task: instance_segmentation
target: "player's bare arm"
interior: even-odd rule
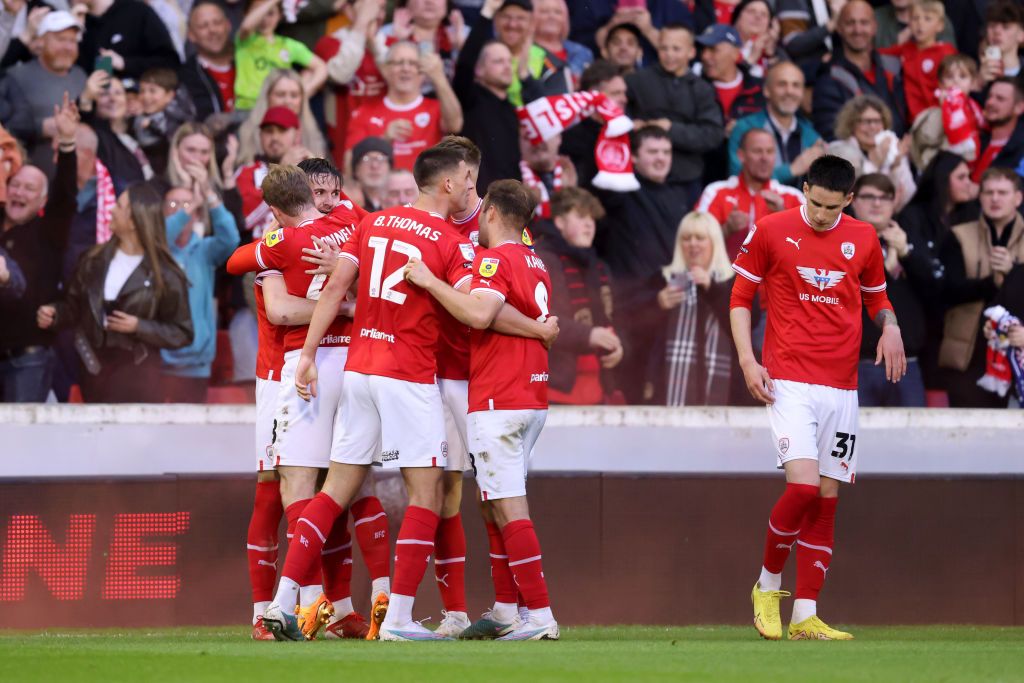
[[[766,369],[758,363],[753,351],[751,336],[751,309],[743,307],[735,307],[730,310],[730,324],[740,364],[748,390],[754,398],[768,405],[774,403],[774,384]]]
[[[358,274],[358,266],[351,260],[344,258],[339,260],[334,272],[321,292],[310,321],[306,339],[300,355],[295,376],[296,391],[306,402],[317,395],[315,357],[321,340],[332,322],[339,314],[348,291]]]
[[[438,279],[420,259],[412,258],[404,268],[404,276],[407,281],[422,288],[430,294],[450,313],[463,324],[475,329],[485,329],[491,326],[503,304],[503,300],[496,296],[468,294],[452,288],[449,284]]]
[[[516,308],[506,303],[499,311],[489,328],[503,335],[539,339],[547,348],[551,348],[559,333],[558,320],[557,316],[549,316],[542,322],[538,321],[523,314]]]
[[[268,320],[275,325],[299,325],[308,324],[312,316],[315,305],[314,301],[289,294],[283,277],[279,276],[264,276],[262,280],[264,299],[264,305]]]
[[[900,331],[895,313],[889,309],[882,309],[876,315],[874,319],[875,324],[883,331],[877,347],[875,366],[884,360],[887,380],[894,383],[900,381],[906,373],[907,367],[905,352]]]

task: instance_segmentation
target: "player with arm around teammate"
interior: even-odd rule
[[[786,489],[770,513],[761,574],[752,591],[755,626],[764,639],[782,639],[779,599],[791,594],[781,590],[781,572],[792,548],[796,546],[797,564],[796,598],[788,634],[789,639],[848,640],[854,636],[827,626],[817,615],[817,600],[833,556],[834,522],[840,482],[853,483],[857,464],[857,370],[861,331],[861,305],[882,330],[875,363],[885,362],[887,380],[898,382],[906,372],[906,360],[897,320],[885,293],[885,272],[880,246],[873,227],[842,213],[852,200],[855,172],[850,163],[828,154],[812,163],[803,189],[808,204],[763,218],[750,232],[733,266],[738,275],[732,291],[731,326],[746,384],[752,395],[766,404],[778,461],[786,475]],[[762,366],[756,361],[751,345],[750,310],[753,295],[762,282],[770,292]]]
[[[526,495],[526,475],[529,456],[542,429],[547,413],[548,352],[539,340],[501,334],[489,328],[505,303],[538,320],[547,319],[550,282],[544,263],[521,241],[522,230],[534,212],[536,201],[519,181],[504,180],[491,183],[481,211],[480,238],[486,249],[478,254],[473,265],[473,281],[470,293],[461,292],[434,276],[424,263],[413,258],[405,268],[405,279],[423,288],[460,321],[473,328],[470,349],[469,413],[468,432],[482,499],[489,503],[501,531],[509,566],[529,611],[529,618],[500,640],[558,640],[559,630],[550,607],[539,542],[530,518]]]

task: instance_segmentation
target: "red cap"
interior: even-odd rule
[[[261,122],[260,127],[271,125],[277,126],[284,129],[298,129],[300,125],[298,116],[291,110],[282,106],[276,106],[267,110]]]

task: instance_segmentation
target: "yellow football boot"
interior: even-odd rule
[[[788,631],[788,636],[790,640],[853,640],[854,636],[852,634],[831,628],[815,615],[797,624],[790,624]]]
[[[760,591],[759,582],[754,585],[751,593],[754,615],[753,622],[756,629],[763,638],[770,640],[780,640],[782,636],[782,624],[780,614],[780,598],[789,597],[792,593],[780,590],[772,591]]]
[[[334,607],[322,592],[313,605],[304,609],[297,607],[296,611],[299,627],[306,640],[314,640],[322,627],[330,620],[334,613]]]

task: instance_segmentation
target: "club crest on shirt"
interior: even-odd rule
[[[851,242],[843,242],[841,246],[841,251],[843,255],[847,260],[852,259],[855,253],[855,245]]]
[[[496,274],[499,264],[499,259],[486,257],[482,259],[479,269],[480,276],[487,278],[491,278]]]
[[[415,115],[414,119],[414,123],[420,128],[424,128],[428,126],[430,122],[430,112],[420,112]]]
[[[459,247],[464,259],[471,262],[475,257],[475,253],[472,245],[468,244],[460,244]]]
[[[790,441],[788,437],[780,438],[778,445],[779,451],[784,455],[786,454],[790,446]]]
[[[283,241],[284,237],[283,229],[278,229],[266,234],[264,241],[267,247],[273,247],[277,244]]]

